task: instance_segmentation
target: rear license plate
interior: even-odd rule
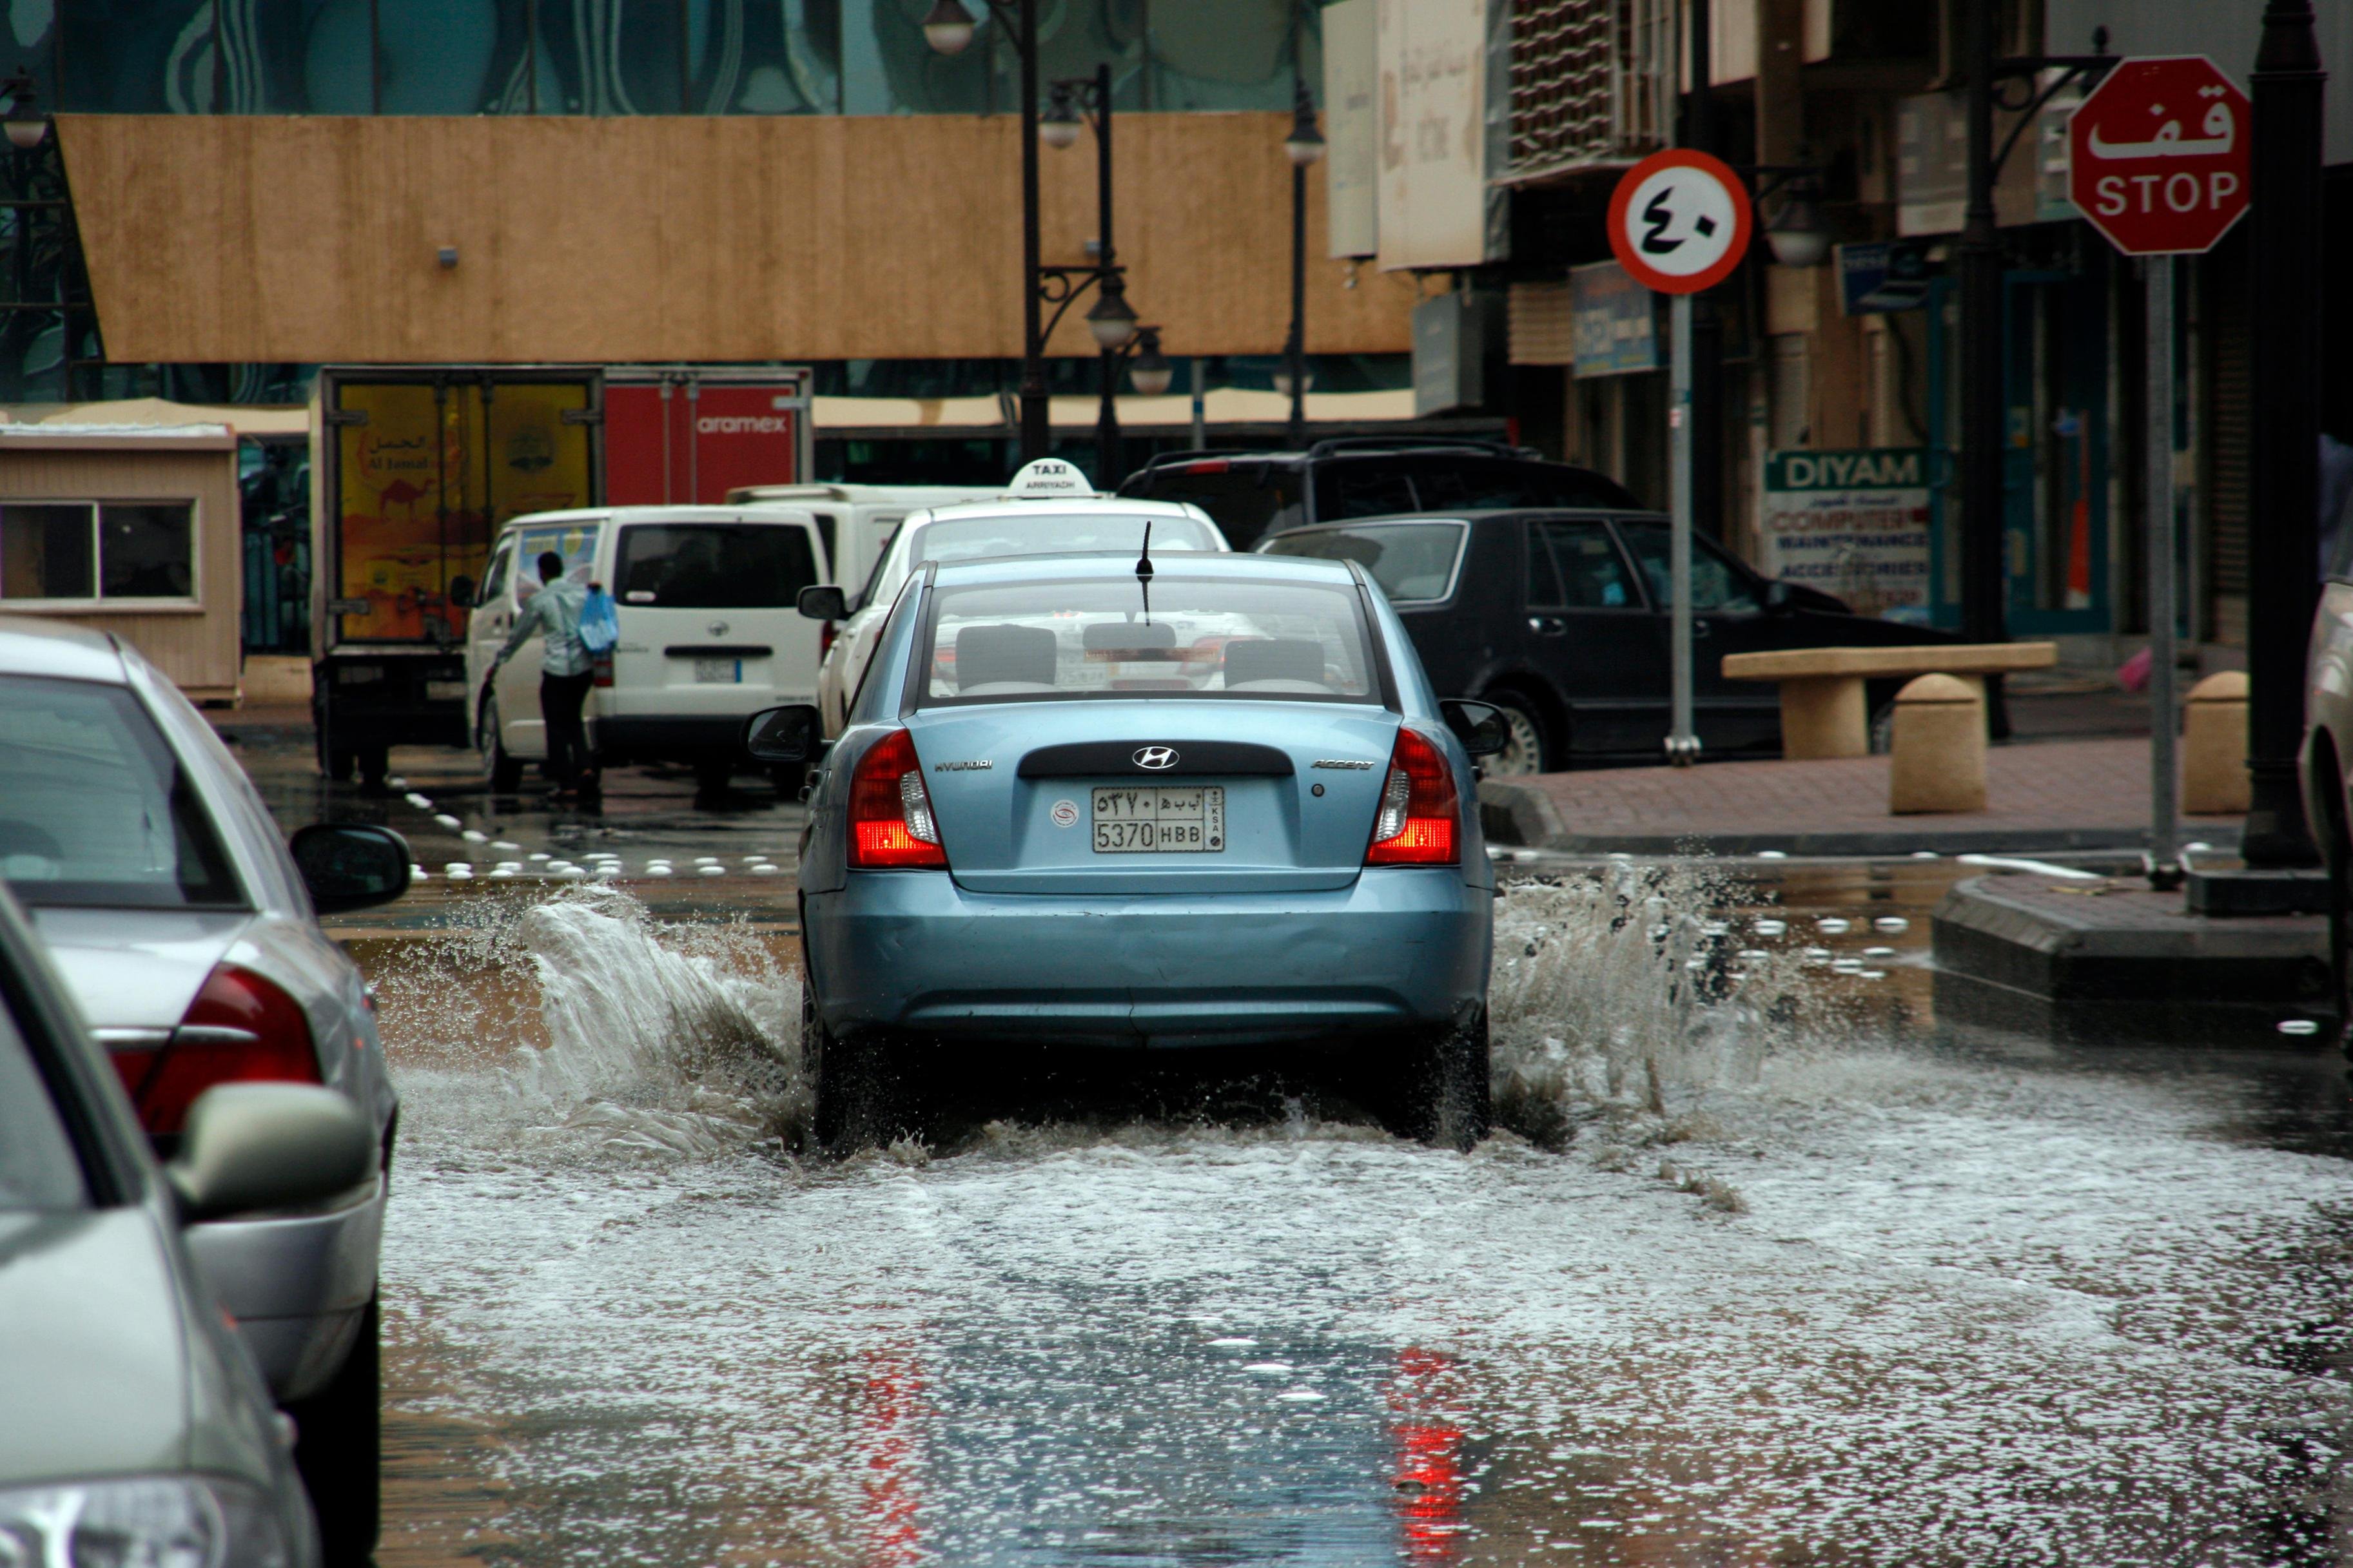
[[[1223,786],[1114,786],[1094,788],[1092,793],[1093,850],[1098,853],[1221,852],[1224,847]]]
[[[698,658],[693,660],[693,676],[695,683],[740,683],[742,679],[742,661],[737,659]]]
[[[462,701],[466,695],[466,683],[461,680],[428,680],[426,684],[426,695],[428,701]]]

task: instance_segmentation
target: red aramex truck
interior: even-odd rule
[[[796,482],[809,474],[808,373],[805,368],[487,366],[330,366],[320,371],[311,397],[313,558],[313,709],[320,763],[326,774],[383,787],[392,745],[471,746],[464,661],[467,625],[491,543],[506,521],[528,513],[618,504],[721,503],[731,487]]]

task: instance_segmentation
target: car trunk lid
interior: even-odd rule
[[[959,884],[976,892],[1131,894],[1331,890],[1347,888],[1358,877],[1399,718],[1372,704],[1187,700],[1089,700],[929,710],[908,720],[953,872]],[[1181,848],[1146,848],[1166,838]]]

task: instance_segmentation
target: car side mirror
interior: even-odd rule
[[[322,1086],[249,1080],[216,1085],[199,1096],[189,1110],[177,1154],[164,1171],[185,1222],[322,1203],[354,1187],[375,1172],[376,1144],[370,1124],[345,1096]]]
[[[470,574],[459,574],[449,578],[447,593],[447,603],[452,606],[468,608],[477,603],[477,583]]]
[[[798,612],[804,617],[823,621],[836,621],[847,618],[849,611],[843,588],[831,584],[818,584],[806,587],[799,591],[797,601]]]
[[[764,710],[751,715],[744,731],[744,748],[754,760],[765,763],[814,763],[824,749],[820,711],[811,704],[795,704]]]
[[[315,824],[298,830],[289,843],[293,858],[316,910],[322,914],[370,907],[394,900],[408,890],[413,856],[403,837],[387,827],[366,824]]]
[[[1439,703],[1442,718],[1472,758],[1499,753],[1510,744],[1510,728],[1501,710],[1492,705],[1470,700],[1444,699]]]
[[[1776,579],[1767,584],[1763,599],[1764,608],[1768,614],[1779,614],[1788,612],[1794,606],[1795,597],[1790,585],[1784,580]]]

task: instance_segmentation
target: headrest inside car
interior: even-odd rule
[[[960,691],[986,685],[1018,681],[1050,688],[1055,684],[1057,644],[1054,633],[1044,628],[1009,625],[978,625],[960,628],[955,637],[956,679]]]
[[[1229,689],[1250,682],[1277,680],[1324,683],[1325,672],[1324,651],[1318,641],[1302,638],[1238,640],[1225,645],[1223,662],[1225,684]]]

